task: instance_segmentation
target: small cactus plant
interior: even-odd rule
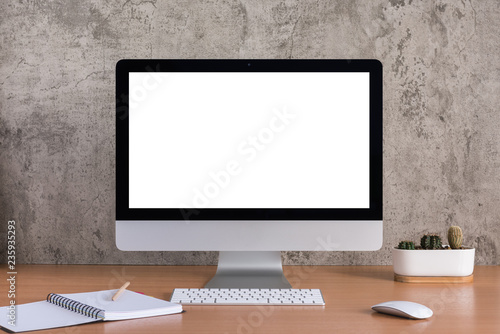
[[[413,242],[411,241],[401,241],[398,246],[398,249],[415,250],[415,246]]]
[[[458,226],[451,226],[448,231],[448,240],[449,244],[452,249],[457,249],[461,248],[463,240],[463,234],[461,228]]]
[[[421,245],[422,249],[440,249],[442,248],[442,244],[441,239],[438,235],[434,234],[425,234],[421,239]]]

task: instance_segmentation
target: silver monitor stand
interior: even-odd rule
[[[288,282],[283,273],[281,259],[281,252],[277,251],[221,251],[219,254],[219,260],[216,274],[205,286],[205,288],[291,288],[291,284]]]

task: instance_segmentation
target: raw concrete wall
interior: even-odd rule
[[[0,2],[0,229],[4,236],[8,219],[17,221],[17,260],[21,263],[85,263],[214,264],[217,254],[208,252],[125,253],[116,249],[114,238],[114,65],[121,58],[377,58],[384,64],[384,203],[385,239],[382,251],[329,253],[284,252],[286,264],[391,264],[390,250],[400,239],[417,238],[421,233],[435,231],[444,235],[448,225],[460,225],[465,233],[465,243],[477,248],[477,264],[500,264],[500,4],[497,0],[477,1],[420,1],[402,0],[380,1],[149,1],[127,0],[87,1],[48,1],[21,0]],[[0,241],[2,263],[6,259],[6,242],[3,236]]]

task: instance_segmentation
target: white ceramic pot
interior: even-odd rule
[[[394,272],[399,275],[410,276],[468,276],[473,273],[475,248],[447,250],[404,250],[394,248],[392,252]]]

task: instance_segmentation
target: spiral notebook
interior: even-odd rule
[[[46,301],[17,305],[15,313],[15,326],[9,323],[9,307],[0,307],[0,327],[9,332],[22,332],[69,326],[101,321],[123,320],[179,313],[183,311],[181,305],[169,302],[127,290],[115,301],[111,299],[117,290],[102,291],[59,295],[51,293],[47,297]]]

